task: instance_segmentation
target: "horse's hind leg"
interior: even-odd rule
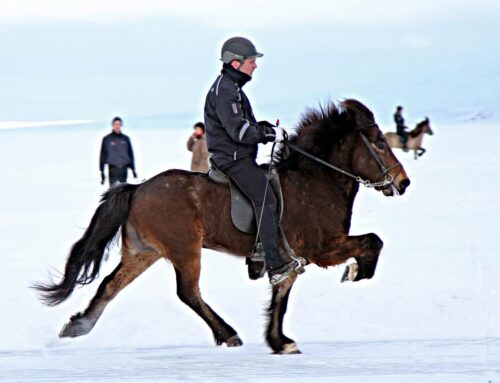
[[[199,280],[201,267],[200,262],[200,253],[189,257],[180,258],[179,261],[172,260],[176,272],[177,288],[177,293],[180,300],[196,312],[208,325],[212,330],[215,341],[217,345],[225,344],[229,347],[241,346],[243,344],[241,340],[234,329],[230,326],[216,313],[212,310],[210,306],[203,301],[199,288]]]
[[[294,341],[283,334],[283,322],[291,289],[297,277],[296,275],[290,278],[289,278],[283,283],[273,286],[273,292],[271,302],[268,310],[269,320],[266,332],[266,340],[269,346],[271,347],[275,354],[294,354],[301,353]]]
[[[124,288],[154,263],[158,258],[158,254],[146,253],[133,254],[126,248],[121,261],[112,273],[105,278],[100,285],[95,296],[94,296],[86,310],[78,313],[72,316],[67,324],[65,324],[59,335],[61,337],[77,337],[89,333],[92,329],[103,312],[108,303]]]
[[[309,261],[323,267],[338,265],[346,261],[350,258],[354,258],[357,264],[348,265],[342,278],[342,282],[347,281],[358,281],[362,279],[368,279],[373,277],[381,250],[383,246],[382,239],[373,233],[363,235],[342,237],[334,240],[329,246],[328,250],[319,255],[310,258]]]

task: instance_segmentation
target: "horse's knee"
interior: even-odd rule
[[[383,247],[383,242],[379,236],[377,234],[373,233],[368,233],[366,239],[367,237],[368,247],[371,249],[377,252],[381,251]]]

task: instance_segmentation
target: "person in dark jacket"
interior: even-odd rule
[[[204,113],[207,143],[211,158],[217,167],[228,175],[234,181],[253,203],[257,220],[260,224],[259,237],[264,249],[266,267],[271,284],[279,284],[292,275],[298,268],[302,267],[301,261],[282,254],[278,245],[279,231],[279,222],[277,210],[277,199],[273,192],[269,189],[264,200],[267,179],[265,173],[256,163],[258,144],[283,140],[283,129],[274,129],[273,125],[265,121],[257,122],[249,100],[241,88],[252,79],[253,72],[257,68],[256,59],[263,56],[247,38],[235,37],[224,42],[221,52],[222,71],[211,87],[206,97]]]
[[[127,182],[127,172],[129,167],[132,170],[134,178],[137,178],[135,167],[133,149],[129,137],[122,133],[123,120],[119,117],[115,117],[112,121],[112,132],[104,137],[102,141],[100,156],[101,185],[105,183],[105,176],[104,169],[106,164],[108,164],[108,171],[109,185],[112,186],[116,184]]]
[[[398,106],[394,115],[394,120],[396,124],[397,134],[400,136],[404,151],[408,151],[407,143],[408,139],[408,128],[406,127],[404,119],[402,115],[403,110],[403,106]]]

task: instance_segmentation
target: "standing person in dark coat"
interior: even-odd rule
[[[234,181],[253,203],[257,220],[260,224],[259,238],[262,243],[265,255],[265,263],[270,283],[274,285],[281,283],[296,272],[301,266],[302,260],[289,258],[280,252],[279,239],[279,222],[276,197],[272,191],[265,194],[267,180],[266,175],[256,162],[258,144],[283,140],[283,129],[274,129],[274,125],[265,121],[257,122],[249,100],[241,88],[252,79],[253,72],[257,68],[256,59],[263,56],[248,39],[241,37],[233,37],[223,44],[221,52],[222,70],[207,94],[204,112],[208,149],[214,164]]]
[[[187,144],[187,149],[192,152],[191,171],[204,173],[208,173],[208,158],[209,152],[208,152],[205,134],[205,125],[201,122],[199,122],[194,125],[194,132],[189,138]]]
[[[403,116],[402,117],[403,108],[402,106],[398,106],[394,115],[394,120],[396,124],[397,134],[401,137],[401,141],[403,145],[403,149],[404,151],[408,151],[407,143],[408,139],[408,133]]]
[[[104,169],[106,164],[108,164],[108,171],[109,185],[112,186],[116,184],[127,182],[127,171],[129,167],[132,170],[134,178],[137,178],[135,167],[133,149],[129,137],[122,133],[123,120],[119,117],[115,117],[112,121],[112,132],[103,138],[100,155],[101,184],[104,184],[105,180],[105,176]]]

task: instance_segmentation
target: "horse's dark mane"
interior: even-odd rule
[[[330,101],[323,105],[320,104],[318,108],[308,108],[301,116],[294,133],[289,136],[289,142],[297,146],[311,154],[324,160],[328,160],[330,154],[344,144],[345,138],[355,131],[357,126],[361,126],[359,119],[371,119],[373,122],[373,115],[371,111],[359,101],[352,99],[348,99],[336,105],[335,103]],[[325,169],[319,164],[303,156],[292,150],[288,150],[285,146],[281,145],[275,154],[274,158],[280,170],[298,170],[304,173],[317,173]]]
[[[415,128],[409,132],[409,134],[411,137],[415,137],[421,134],[422,131],[425,124],[429,122],[428,118],[426,118],[426,119],[418,123],[417,124]]]

